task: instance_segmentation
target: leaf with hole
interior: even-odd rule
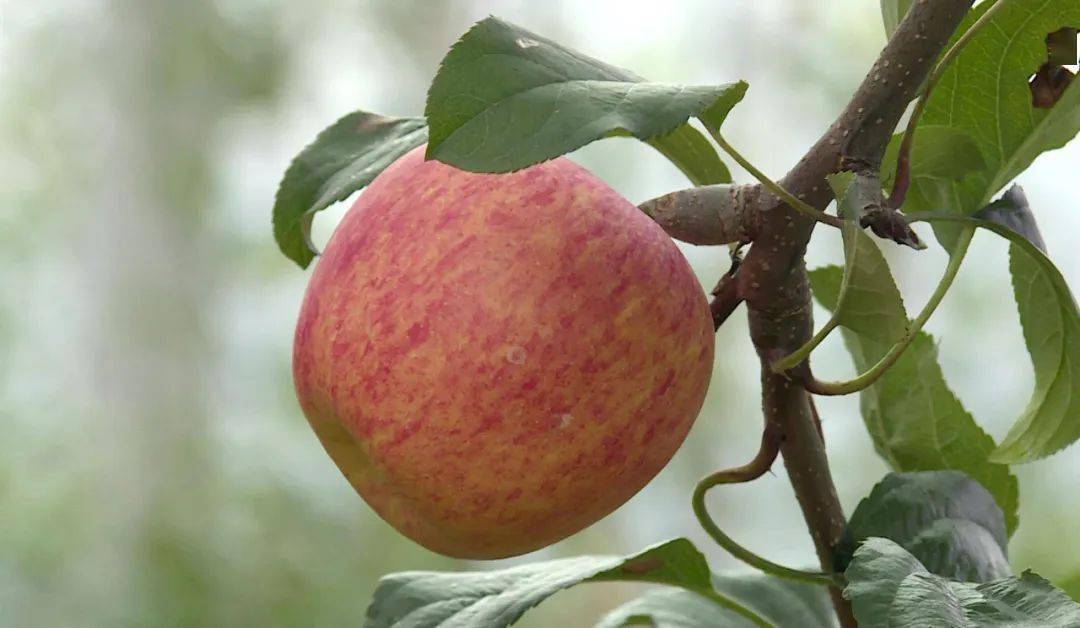
[[[279,186],[273,210],[274,235],[281,251],[304,269],[314,257],[315,252],[310,240],[310,228],[314,214],[346,198],[372,181],[379,173],[404,154],[427,141],[427,129],[423,120],[418,118],[394,118],[358,111],[345,116],[326,129],[292,161]]]
[[[889,473],[857,506],[837,547],[837,570],[844,571],[859,543],[870,537],[884,537],[896,542],[916,556],[932,573],[953,579],[984,582],[1010,574],[1006,554],[1008,541],[1003,513],[992,495],[981,485],[966,475],[956,471],[931,471],[910,473]]]
[[[856,552],[845,574],[848,582],[843,596],[851,601],[854,614],[861,628],[890,628],[898,626],[933,626],[937,628],[961,628],[1021,626],[1080,626],[1080,605],[1044,579],[1030,571],[985,583],[956,582],[931,574],[913,555],[891,540],[875,537],[866,540]]]
[[[969,475],[988,489],[1004,512],[1008,530],[1013,531],[1017,524],[1018,489],[1016,480],[1005,465],[990,461],[989,456],[996,446],[992,438],[982,430],[947,385],[937,359],[937,348],[929,334],[920,331],[902,356],[877,382],[860,393],[860,404],[864,420],[877,451],[895,471],[959,470]],[[852,276],[839,321],[844,339],[858,371],[862,372],[874,365],[907,331],[909,323],[900,294],[880,250],[872,241],[860,248],[859,264]],[[815,298],[829,310],[835,311],[843,276],[840,268],[833,266],[811,270],[810,277]],[[860,231],[858,237],[870,240],[869,236]]]
[[[704,116],[719,121],[744,95],[747,83],[739,82],[713,86],[686,86],[647,82],[637,75],[579,53],[515,25],[490,16],[474,25],[447,53],[428,92],[426,115],[431,130],[427,156],[469,171],[505,173],[565,154],[603,137],[628,135],[647,141],[671,159],[693,182],[724,183],[731,178],[710,145],[697,130],[685,124],[691,116]]]
[[[1046,35],[1063,27],[1080,25],[1080,4],[1074,0],[1009,0],[971,39],[945,71],[930,97],[919,125],[949,127],[967,133],[979,148],[987,166],[959,181],[924,183],[919,187],[929,205],[923,208],[905,206],[904,210],[941,209],[970,215],[988,204],[994,195],[1025,169],[1043,152],[1062,147],[1080,131],[1080,81],[1074,81],[1059,101],[1050,110],[1033,107],[1028,79],[1048,58]],[[935,225],[935,232],[942,244],[951,249],[958,232],[953,225]],[[984,2],[967,16],[957,32],[965,31],[992,3]]]

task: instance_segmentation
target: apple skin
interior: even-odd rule
[[[425,158],[423,145],[396,161],[364,191],[336,229],[311,278],[300,313],[294,344],[294,377],[300,405],[322,443],[351,484],[385,521],[424,547],[452,557],[489,560],[537,550],[584,528],[622,505],[663,468],[682,443],[702,405],[712,370],[714,333],[705,294],[678,248],[658,226],[594,175],[564,157],[503,176],[469,173]]]

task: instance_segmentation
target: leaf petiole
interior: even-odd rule
[[[841,227],[840,219],[815,208],[796,197],[758,169],[724,139],[718,130],[707,124],[706,128],[720,147],[727,153],[741,166],[773,193],[798,212],[808,216],[819,222],[835,227]]]
[[[838,382],[823,382],[811,379],[803,383],[807,390],[814,394],[830,396],[851,394],[865,389],[873,384],[899,359],[940,304],[953,283],[974,235],[975,227],[969,224],[960,234],[942,277],[930,298],[918,316],[909,324],[905,333],[876,364],[860,375],[850,380]]]

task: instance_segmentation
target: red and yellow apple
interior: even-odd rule
[[[294,378],[301,406],[323,445],[349,481],[380,516],[405,535],[432,550],[459,558],[499,558],[533,551],[581,530],[624,503],[665,466],[683,441],[701,407],[710,378],[713,355],[713,328],[703,290],[671,239],[633,205],[587,171],[564,157],[505,175],[468,173],[425,158],[422,146],[396,161],[363,192],[335,231],[310,280],[295,335]]]

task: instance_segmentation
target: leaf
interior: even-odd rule
[[[652,628],[697,628],[701,626],[727,626],[738,628],[753,626],[751,622],[721,607],[715,603],[695,593],[678,589],[665,588],[651,590],[641,596],[614,609],[608,613],[596,624],[596,628],[621,628],[627,626],[648,626]]]
[[[651,143],[666,155],[679,151],[675,162],[692,178],[726,183],[731,178],[716,168],[717,157],[705,155],[696,130],[675,132],[692,116],[707,116],[712,120],[721,119],[744,95],[747,85],[743,82],[712,86],[685,86],[645,82],[641,77],[564,47],[544,37],[492,16],[475,24],[447,53],[428,92],[426,115],[431,131],[426,155],[466,170],[481,172],[509,172],[561,155],[606,136],[628,134]],[[695,143],[691,151],[679,148],[684,139]]]
[[[964,474],[956,471],[931,471],[911,473],[890,473],[858,504],[837,547],[837,570],[844,571],[858,544],[871,537],[888,538],[908,550],[934,574],[955,579],[984,582],[1010,574],[1006,554],[1008,541],[1003,514],[992,495],[980,484]]]
[[[1060,273],[1046,257],[1033,246],[1026,247],[1015,242],[1010,248],[1010,268],[1013,278],[1013,287],[1025,338],[1035,370],[1035,390],[1026,408],[992,456],[995,461],[1012,463],[1029,462],[1055,453],[1080,438],[1080,315],[1068,287]]]
[[[848,581],[843,596],[852,601],[852,607],[860,628],[889,628],[899,626],[933,626],[937,628],[953,628],[1043,626],[1080,626],[1080,606],[1046,580],[1031,572],[983,583],[953,582],[927,572],[914,556],[892,541],[882,538],[870,538],[858,549],[845,575]]]
[[[843,592],[845,598],[852,601],[852,609],[860,628],[890,628],[889,615],[891,606],[905,578],[912,574],[929,574],[917,559],[899,545],[887,539],[874,537],[865,540],[855,553],[852,561],[845,571],[845,577],[848,583]]]
[[[986,205],[994,195],[1031,164],[1040,153],[1062,147],[1080,131],[1080,82],[1074,81],[1059,101],[1050,109],[1034,108],[1027,80],[1047,59],[1046,35],[1063,27],[1080,25],[1080,4],[1072,0],[1010,0],[971,39],[945,72],[930,97],[919,125],[947,126],[967,133],[974,140],[986,162],[986,167],[958,182],[939,183],[926,190],[925,182],[921,187],[935,207],[970,215]],[[938,225],[934,229],[945,248],[951,248],[957,232],[954,226]],[[967,16],[956,32],[964,32],[992,4],[984,2]]]
[[[765,619],[777,626],[798,626],[806,628],[830,628],[835,625],[834,614],[826,589],[816,585],[794,582],[762,574],[714,575],[713,584],[715,589],[755,610]],[[701,596],[687,591],[669,588],[649,590],[643,596],[617,607],[602,618],[595,628],[616,628],[639,625],[661,628],[699,628],[705,626],[721,626],[733,628],[749,627],[755,625],[744,618],[723,608]]]
[[[966,473],[991,492],[1003,512],[1009,533],[1017,527],[1018,485],[1007,466],[989,461],[989,455],[996,448],[993,439],[981,429],[947,385],[937,360],[937,349],[930,335],[920,332],[896,363],[874,384],[860,393],[860,404],[864,420],[877,451],[895,471],[926,471],[952,469]],[[874,365],[906,331],[909,322],[898,290],[880,250],[873,243],[860,249],[858,271],[852,278],[840,320],[843,336],[857,369],[862,372]],[[810,277],[815,297],[828,309],[835,309],[843,274],[837,266],[811,270]],[[858,237],[869,239],[861,230]]]
[[[915,0],[881,0],[880,4],[886,35],[890,38],[914,1]]]
[[[989,224],[979,224],[1011,240],[1010,265],[1015,297],[1027,347],[1032,359],[1035,375],[1035,387],[1028,405],[991,457],[995,461],[1007,463],[1029,462],[1055,453],[1080,438],[1080,357],[1080,311],[1065,279],[1047,256],[1033,215],[1021,190],[1017,186],[998,203],[993,204],[980,214]]]
[[[1015,184],[1001,196],[1002,197],[983,208],[974,214],[974,218],[1004,227],[1006,231],[989,228],[1011,240],[1016,236],[1020,236],[1029,243],[1033,245],[1044,255],[1047,251],[1046,246],[1022,188]]]
[[[908,576],[902,581],[890,606],[888,616],[888,626],[929,626],[938,627],[967,625],[963,606],[957,591],[953,589],[948,581],[929,574],[916,573]]]
[[[836,298],[833,316],[825,326],[829,330],[844,321],[861,328],[870,329],[874,327],[874,321],[865,324],[857,320],[868,304],[866,290],[873,288],[876,274],[883,271],[888,273],[888,268],[880,265],[882,259],[872,239],[866,236],[860,225],[862,210],[858,190],[854,189],[856,178],[852,172],[843,172],[826,176],[837,202],[837,213],[843,220],[841,227],[845,259],[843,277]],[[856,305],[852,308],[847,308],[848,296],[854,292]]]
[[[274,235],[281,252],[305,269],[314,256],[314,248],[310,242],[310,226],[314,214],[346,198],[372,181],[379,173],[404,154],[423,143],[427,137],[427,130],[423,119],[386,117],[358,110],[345,116],[326,129],[292,161],[279,186],[273,210]]]
[[[924,178],[958,180],[969,174],[983,169],[986,165],[979,147],[966,131],[944,125],[919,125],[914,134],[909,165],[911,180],[916,181]],[[880,177],[884,187],[891,188],[894,180],[896,165],[903,134],[895,134],[891,139],[883,156],[880,171]]]
[[[1048,581],[1030,570],[1025,570],[1021,575],[972,587],[979,595],[964,600],[964,606],[971,626],[1080,626],[1080,606]]]
[[[906,546],[932,573],[945,577],[967,581],[982,582],[1002,577],[1011,573],[1004,549],[985,527],[966,519],[940,519],[935,521]]]
[[[388,575],[380,580],[367,613],[365,628],[475,627],[498,628],[510,625],[529,609],[561,590],[582,582],[613,581],[633,581],[672,585],[704,593],[712,591],[709,568],[704,558],[689,540],[680,538],[657,545],[631,557],[585,556],[524,565],[496,571],[451,573],[447,572],[405,572]]]
[[[987,229],[1010,240],[1010,263],[1014,292],[1026,343],[1035,370],[1035,388],[1027,406],[1003,441],[990,456],[991,461],[1002,463],[1030,462],[1053,454],[1080,438],[1080,396],[1074,392],[1080,390],[1080,310],[1063,276],[1043,251],[1044,247],[1035,220],[1021,189],[1015,185],[1002,198],[976,214],[976,218],[948,217],[935,218]]]
[[[666,157],[696,186],[726,183],[733,181],[730,172],[708,140],[702,133],[687,124],[682,124],[670,133],[649,138],[646,142]]]

